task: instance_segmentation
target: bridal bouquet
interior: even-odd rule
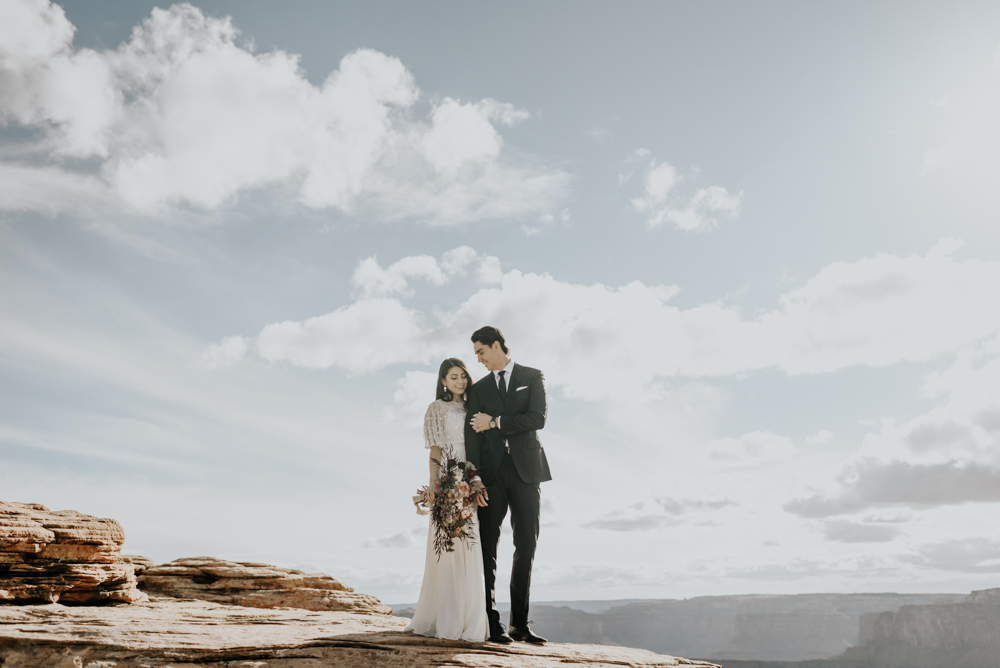
[[[454,552],[453,539],[459,538],[471,541],[474,537],[472,519],[478,508],[474,500],[476,493],[473,488],[472,481],[476,476],[476,468],[470,463],[456,458],[450,450],[443,450],[441,460],[437,461],[439,468],[439,475],[434,484],[434,500],[432,508],[428,506],[428,486],[421,487],[413,498],[419,514],[430,514],[435,533],[434,548],[439,559],[443,551]]]

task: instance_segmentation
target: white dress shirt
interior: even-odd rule
[[[505,373],[505,383],[509,389],[510,379],[514,362],[511,358],[507,365],[502,369]],[[499,390],[499,374],[501,370],[494,370],[493,373],[495,382]]]
[[[500,377],[499,375],[500,371],[504,371],[504,381],[509,392],[511,375],[514,363],[513,359],[509,358],[508,364],[501,370],[496,370],[492,371],[496,385],[499,391]],[[497,416],[496,420],[497,428],[500,429],[500,416]],[[506,396],[502,398],[506,401]]]

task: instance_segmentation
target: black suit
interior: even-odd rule
[[[467,459],[474,464],[489,493],[488,507],[479,509],[479,514],[490,636],[502,631],[499,613],[495,603],[496,557],[502,523],[510,508],[515,550],[510,584],[511,602],[510,626],[522,627],[527,625],[532,565],[539,532],[540,483],[551,479],[548,462],[536,432],[544,427],[547,412],[543,373],[538,370],[514,364],[507,380],[507,397],[502,397],[492,371],[472,386],[469,397],[468,416],[485,413],[499,419],[499,426],[477,434],[467,423],[465,438]]]

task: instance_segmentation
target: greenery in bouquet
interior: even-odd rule
[[[454,552],[453,540],[457,538],[474,542],[473,522],[472,518],[478,509],[475,499],[476,494],[471,483],[476,476],[476,469],[470,462],[457,459],[450,450],[444,449],[440,460],[435,460],[439,467],[438,477],[434,484],[434,499],[432,507],[428,507],[428,486],[421,487],[414,499],[420,514],[430,514],[434,532],[434,548],[439,560],[442,552]]]

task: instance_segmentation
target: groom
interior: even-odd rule
[[[469,393],[468,414],[472,416],[465,433],[466,456],[476,467],[487,493],[488,505],[479,509],[480,534],[484,565],[487,611],[490,641],[508,644],[514,640],[540,644],[547,641],[528,628],[528,617],[531,571],[539,531],[540,483],[551,479],[548,464],[537,433],[545,424],[547,408],[542,371],[515,364],[510,358],[504,337],[498,328],[487,326],[476,331],[471,337],[478,360],[491,372],[474,384]],[[510,507],[515,550],[510,583],[511,606],[509,635],[504,631],[495,599],[497,552],[502,523]]]

